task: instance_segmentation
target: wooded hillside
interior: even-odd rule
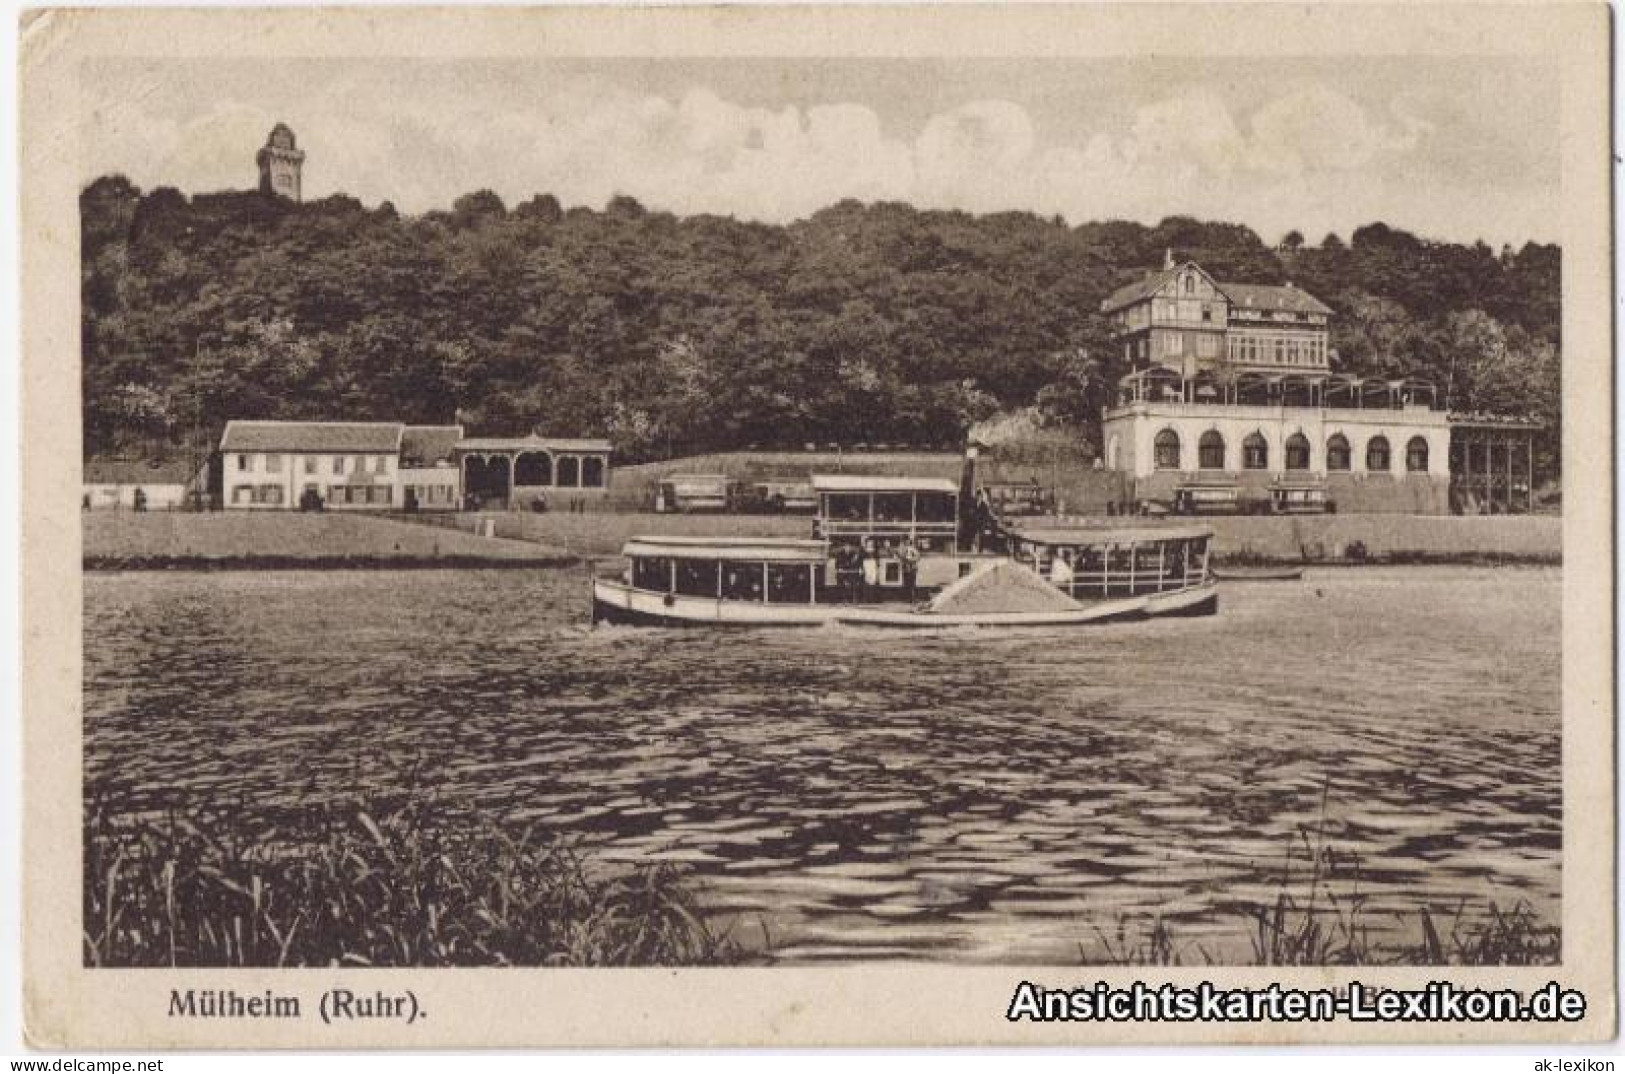
[[[1075,226],[1029,214],[974,215],[844,201],[786,227],[650,212],[631,198],[615,197],[603,211],[563,207],[547,194],[510,208],[487,191],[461,197],[449,211],[411,218],[341,196],[301,205],[248,192],[187,197],[168,187],[144,194],[118,175],[97,180],[82,192],[85,452],[158,451],[214,439],[228,417],[464,422],[474,434],[609,435],[625,462],[701,450],[832,441],[957,446],[969,425],[999,410],[1038,404],[1049,422],[1074,424],[1087,437],[1121,368],[1097,309],[1105,294],[1160,264],[1167,248],[1225,280],[1298,284],[1333,306],[1339,368],[1425,375],[1449,392],[1452,408],[1530,414],[1557,426],[1560,383],[1560,249],[1531,243],[1518,250],[1433,242],[1376,223],[1308,246],[1294,233],[1277,251],[1244,226],[1173,217],[1154,227],[1116,221]]]

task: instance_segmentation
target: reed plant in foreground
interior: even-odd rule
[[[1269,966],[1404,965],[1554,965],[1561,960],[1561,928],[1545,922],[1526,900],[1518,899],[1508,909],[1491,900],[1475,905],[1463,898],[1443,924],[1426,905],[1413,913],[1376,913],[1369,907],[1370,892],[1362,890],[1359,855],[1339,851],[1329,835],[1328,788],[1323,788],[1318,820],[1290,835],[1275,897],[1234,907],[1250,950],[1236,964]],[[1079,949],[1083,964],[1134,965],[1179,965],[1186,961],[1192,945],[1179,943],[1173,924],[1159,914],[1142,930],[1125,918],[1118,919],[1114,937],[1095,927],[1099,950]],[[1378,916],[1394,922],[1394,933],[1413,939],[1383,941],[1384,930],[1373,925]],[[1204,946],[1193,948],[1204,964],[1216,964]]]
[[[598,876],[581,855],[566,845],[471,818],[435,816],[427,802],[414,800],[390,809],[325,810],[295,831],[271,830],[246,840],[219,814],[169,814],[160,819],[119,819],[92,802],[85,827],[84,955],[87,966],[600,966],[717,964],[742,961],[747,955],[729,936],[711,931],[680,871],[666,864]]]

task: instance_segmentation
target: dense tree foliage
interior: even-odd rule
[[[1037,404],[1051,421],[1090,432],[1121,366],[1097,309],[1109,291],[1160,265],[1166,249],[1199,262],[1220,280],[1299,283],[1338,310],[1334,341],[1342,367],[1425,374],[1450,391],[1453,406],[1538,414],[1555,423],[1559,377],[1559,249],[1531,244],[1517,251],[1429,242],[1378,223],[1310,247],[1298,236],[1274,250],[1245,227],[1173,217],[1154,227],[1116,221],[1075,226],[1029,214],[972,215],[845,201],[783,228],[712,216],[676,218],[619,195],[600,213],[540,194],[510,209],[490,190],[459,197],[450,210],[413,218],[340,196],[303,204],[251,193],[186,196],[166,187],[145,194],[117,175],[96,180],[82,194],[85,449],[92,454],[209,441],[230,416],[463,422],[477,434],[610,435],[623,459],[754,444],[853,441],[956,445],[969,425],[1000,410]]]

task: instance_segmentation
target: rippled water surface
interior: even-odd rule
[[[730,632],[587,627],[586,579],[581,571],[93,575],[86,578],[86,747],[90,786],[132,810],[174,805],[226,806],[251,819],[309,797],[344,798],[355,786],[403,787],[415,766],[443,799],[576,836],[603,862],[680,861],[701,881],[706,904],[753,936],[765,931],[779,960],[874,958],[1074,962],[1121,926],[1161,914],[1212,958],[1243,958],[1248,944],[1235,905],[1274,896],[1293,833],[1325,823],[1330,843],[1357,867],[1373,927],[1420,907],[1524,900],[1555,924],[1560,875],[1559,573],[1556,569],[1373,568],[1311,572],[1303,583],[1227,583],[1216,617],[1053,631],[907,634],[838,630]]]

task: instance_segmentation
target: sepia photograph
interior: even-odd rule
[[[414,1024],[441,970],[722,969],[721,983],[982,975],[986,1020],[944,1040],[979,1040],[1058,1017],[1042,990],[1191,969],[1182,979],[1402,972],[1415,984],[1496,967],[1505,980],[1576,987],[1582,961],[1593,1013],[1612,1025],[1612,828],[1600,811],[1577,836],[1576,801],[1612,801],[1606,12],[1553,7],[1603,59],[1559,53],[1560,27],[1481,51],[1470,36],[1415,50],[1443,14],[1378,9],[1389,37],[1335,46],[1356,15],[1336,4],[1285,19],[1302,42],[1262,40],[1268,9],[1162,10],[1202,46],[1163,48],[1169,29],[1113,8],[935,11],[917,48],[884,13],[766,10],[731,34],[726,12],[461,12],[437,46],[407,55],[333,12],[41,13],[33,56],[62,79],[25,72],[24,185],[49,188],[51,270],[50,350],[25,344],[27,561],[60,564],[51,632],[31,639],[61,706],[31,705],[29,773],[51,771],[53,894],[50,979],[131,988],[130,1040],[224,1020]],[[1030,50],[967,47],[980,17],[1020,31]],[[417,42],[435,38],[434,14],[393,12],[380,23]],[[39,1019],[64,1039],[102,1039],[67,1012]],[[250,971],[342,970],[340,987]],[[737,1039],[771,1044],[776,1030],[746,1021]]]

